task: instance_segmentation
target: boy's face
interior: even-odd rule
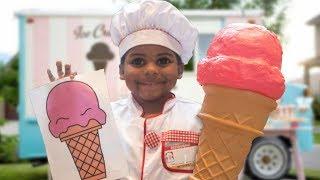
[[[168,95],[173,87],[175,86],[177,79],[181,79],[183,71],[183,64],[178,64],[178,60],[174,52],[167,48],[157,45],[140,45],[142,46],[137,46],[129,50],[126,54],[124,63],[120,65],[120,79],[125,80],[127,86],[135,97],[145,101],[152,101],[160,99],[160,98]]]

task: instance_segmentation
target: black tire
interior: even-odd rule
[[[274,137],[260,137],[254,140],[249,154],[246,161],[246,173],[254,179],[271,180],[277,180],[282,178],[287,175],[290,169],[291,165],[291,154],[288,147],[280,138]]]

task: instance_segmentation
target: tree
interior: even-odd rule
[[[7,104],[14,106],[17,106],[18,102],[18,64],[19,66],[18,59],[18,55],[16,55],[6,64],[1,63],[0,66],[0,96],[2,96]]]
[[[233,5],[235,5],[239,4],[240,0],[200,0],[169,0],[169,2],[179,9],[231,9]]]
[[[240,9],[244,10],[249,9],[260,9],[264,11],[263,15],[264,25],[270,30],[274,32],[279,35],[281,40],[283,36],[282,31],[284,25],[285,19],[285,11],[287,7],[284,1],[288,0],[166,0],[179,9]],[[189,62],[185,67],[185,71],[193,70],[193,61],[189,61]]]
[[[282,32],[283,28],[284,27],[286,18],[285,13],[287,8],[288,0],[250,0],[245,3],[243,8],[246,9],[262,9],[264,13],[263,19],[264,25],[268,29],[276,33],[281,39],[284,36]]]
[[[319,120],[320,122],[320,96],[315,96],[312,106],[313,111],[315,118],[315,120]]]
[[[280,36],[280,37],[284,37],[282,31],[284,26],[286,17],[285,16],[285,12],[287,8],[287,2],[290,0],[195,0],[167,0],[179,9],[241,9],[245,10],[254,9],[261,9],[263,12],[263,17],[264,23],[263,25]]]

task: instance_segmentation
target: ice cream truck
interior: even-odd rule
[[[58,59],[64,63],[68,63],[72,65],[72,70],[79,74],[100,69],[105,69],[107,86],[106,90],[111,101],[117,100],[129,93],[124,83],[119,78],[118,72],[119,58],[118,49],[113,44],[110,38],[109,28],[112,15],[121,7],[120,5],[101,11],[72,11],[58,12],[50,10],[25,10],[15,13],[19,21],[19,63],[20,67],[19,76],[19,129],[20,139],[19,154],[21,158],[35,160],[42,160],[46,158],[46,154],[43,142],[37,122],[34,113],[35,109],[32,108],[28,93],[33,89],[49,82],[47,75],[47,69],[56,70],[55,64]],[[213,36],[222,28],[228,24],[235,22],[246,22],[262,24],[262,12],[254,10],[247,11],[235,10],[185,10],[183,12],[186,16],[199,30],[199,40],[193,58],[187,66],[183,78],[179,82],[174,90],[176,94],[202,103],[202,100],[204,95],[201,88],[196,81],[196,67],[198,60],[204,57],[208,46]]]
[[[253,141],[250,153],[248,155],[246,163],[246,173],[255,179],[280,179],[286,175],[292,166],[290,162],[294,163],[295,168],[297,171],[297,179],[305,179],[301,152],[307,152],[313,150],[313,121],[314,115],[311,107],[312,105],[313,98],[307,95],[307,86],[303,84],[291,83],[287,83],[286,86],[285,92],[281,99],[279,100],[277,109],[270,115],[267,123],[264,129],[264,136],[257,138]]]

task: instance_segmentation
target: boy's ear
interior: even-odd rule
[[[181,79],[183,74],[184,68],[184,64],[180,64],[179,66],[178,64],[178,79]]]
[[[120,64],[119,67],[119,71],[120,79],[123,80],[124,80],[124,69],[123,64]]]

